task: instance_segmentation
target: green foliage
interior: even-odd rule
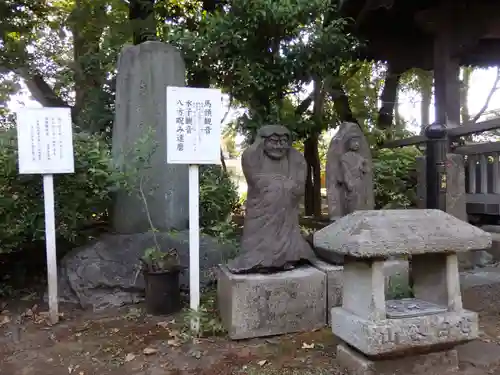
[[[373,156],[374,170],[374,181],[376,209],[389,208],[406,208],[415,206],[416,202],[416,190],[417,182],[415,170],[415,163],[416,157],[422,155],[415,147],[405,147],[407,148],[389,149],[382,149],[375,151]]]
[[[179,46],[183,51],[188,66],[198,70],[201,63],[212,82],[223,88],[236,102],[244,105],[249,108],[247,121],[241,123],[246,130],[258,127],[263,123],[281,123],[292,127],[300,124],[296,116],[286,116],[291,112],[283,108],[288,106],[287,99],[301,91],[303,85],[338,68],[344,58],[350,56],[356,44],[344,30],[347,21],[337,16],[330,0],[289,0],[285,1],[263,0],[238,0],[216,11],[202,14],[195,29],[183,24],[169,27],[165,34],[165,39]]]
[[[231,179],[228,173],[223,170],[220,166],[200,166],[200,226],[209,231],[213,227],[221,223],[226,222],[232,211],[237,207],[238,201],[238,196],[237,187]]]
[[[408,278],[401,274],[396,274],[389,278],[389,283],[387,293],[387,298],[390,299],[414,298],[413,290],[408,284]]]
[[[150,192],[145,189],[141,171],[150,167],[149,160],[156,147],[156,143],[151,144],[151,133],[145,131],[143,136],[127,154],[123,154],[124,160],[116,163],[121,166],[125,159],[127,168],[118,168],[112,163],[110,148],[103,135],[76,132],[74,136],[75,174],[55,175],[56,231],[59,239],[64,241],[69,245],[78,245],[88,240],[91,233],[87,230],[96,224],[106,222],[111,205],[113,192],[120,188],[145,200]],[[0,129],[0,254],[28,248],[31,244],[35,247],[43,246],[44,234],[44,218],[42,177],[38,175],[19,175],[17,165],[17,138],[15,129]],[[226,229],[219,235],[228,237],[227,219],[238,203],[237,189],[227,173],[217,166],[206,166],[201,168],[200,184],[201,224],[208,231],[217,232],[221,225]]]
[[[189,340],[194,338],[220,336],[227,333],[221,321],[217,306],[217,297],[216,288],[208,288],[203,291],[201,297],[200,306],[198,311],[190,310],[186,311],[183,317],[183,323],[182,336],[184,340]],[[199,330],[196,332],[191,329],[191,323],[194,319],[199,322]]]
[[[102,137],[81,132],[74,135],[75,173],[54,176],[55,192],[56,231],[59,238],[73,244],[79,244],[88,239],[89,234],[86,229],[106,219],[111,200],[110,192],[115,185],[115,178],[110,170],[110,151]],[[1,240],[0,254],[23,249],[30,245],[34,247],[39,246],[44,239],[44,216],[42,178],[40,175],[19,175],[17,167],[17,137],[14,129],[0,130],[0,236]]]
[[[145,250],[143,255],[141,259],[142,269],[145,271],[153,273],[153,272],[157,272],[178,270],[180,266],[180,262],[178,253],[176,249],[172,248],[167,251],[163,251],[155,247],[152,247]]]

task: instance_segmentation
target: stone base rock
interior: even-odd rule
[[[319,270],[323,272],[326,276],[326,305],[325,316],[326,314],[325,324],[329,326],[331,319],[330,318],[331,309],[334,307],[340,306],[342,303],[343,270],[343,266],[336,265],[330,264],[318,259],[312,261],[312,265]]]
[[[383,357],[389,355],[399,355],[409,351],[422,350],[432,350],[432,348],[446,346],[450,348],[462,342],[470,341],[478,337],[478,320],[477,313],[466,310],[458,312],[448,312],[407,318],[389,319],[374,321],[361,318],[342,308],[333,308],[332,313],[332,332],[346,343],[371,357]]]
[[[292,270],[269,274],[231,274],[226,266],[220,266],[218,278],[218,304],[222,321],[229,333],[230,338],[234,340],[275,335],[312,330],[324,327],[326,316],[326,275],[314,267],[306,266]]]
[[[326,312],[327,316],[326,325],[330,324],[330,317],[331,309],[342,305],[343,266],[340,266],[327,263],[319,259],[315,259],[312,263],[313,266],[326,274],[327,286],[327,308]],[[395,260],[393,261],[386,261],[384,267],[386,291],[386,295],[390,298],[399,297],[398,292],[406,291],[409,290],[409,276],[408,261],[403,261]]]
[[[413,356],[407,356],[399,358],[382,360],[371,360],[356,350],[344,344],[337,345],[337,360],[341,368],[346,371],[346,375],[419,375],[423,374],[430,375],[452,374],[458,371],[458,358],[456,350],[451,350]]]
[[[59,289],[60,301],[79,304],[84,308],[92,308],[97,311],[110,307],[116,307],[139,302],[143,299],[144,289],[144,282],[142,274],[138,273],[139,258],[143,255],[145,249],[155,246],[151,232],[127,235],[105,235],[93,243],[73,250],[62,259],[59,272]],[[217,265],[225,261],[235,250],[232,246],[222,245],[210,236],[200,235],[200,279],[202,286],[215,281],[216,269]],[[181,275],[181,285],[187,288],[189,284],[189,274],[187,268],[189,264],[189,234],[187,230],[178,232],[158,233],[157,235],[161,248],[167,250],[175,247],[179,252],[181,263],[187,269]]]

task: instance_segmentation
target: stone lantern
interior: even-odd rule
[[[460,289],[457,253],[491,247],[491,235],[440,210],[427,209],[422,210],[398,210],[358,211],[344,217],[314,234],[314,246],[345,256],[342,306],[332,308],[331,321],[333,333],[343,341],[337,346],[337,358],[348,374],[365,375],[413,374],[417,371],[430,370],[446,373],[457,368],[458,362],[455,345],[478,338],[478,318],[476,313],[463,309]],[[385,300],[383,265],[386,260],[395,257],[411,257],[412,298]]]

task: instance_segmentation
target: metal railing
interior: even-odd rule
[[[500,142],[489,142],[485,143],[472,143],[450,148],[449,152],[464,155],[465,185],[467,208],[467,214],[474,214],[500,215]],[[455,143],[460,138],[493,130],[500,129],[500,118],[496,118],[478,123],[465,124],[461,126],[448,129],[448,137],[451,144]],[[415,136],[404,139],[387,142],[384,146],[386,148],[393,148],[423,144],[427,142],[426,136]]]

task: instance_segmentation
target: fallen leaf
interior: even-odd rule
[[[176,330],[171,330],[173,331],[170,331],[169,335],[174,338],[180,336],[180,331]]]
[[[9,316],[5,315],[0,318],[0,327],[4,325],[9,323],[11,320]]]
[[[110,331],[112,331],[112,333],[116,333],[120,331],[118,328],[114,328]]]
[[[135,359],[135,355],[131,353],[128,353],[125,358],[125,362],[129,362]]]
[[[172,339],[170,340],[168,340],[167,343],[169,346],[179,347],[182,344],[178,341],[180,340]]]
[[[257,364],[262,367],[263,366],[267,363],[267,360],[260,360],[262,361],[258,361]]]
[[[202,357],[203,353],[201,351],[197,350],[194,350],[191,352],[191,356],[197,359],[200,359]]]
[[[157,325],[158,326],[165,329],[168,329],[169,325],[169,323],[164,321],[162,322],[158,322]]]
[[[143,350],[143,354],[148,355],[152,355],[157,353],[158,351],[158,350],[154,348],[150,348],[148,347]]]
[[[315,345],[314,343],[308,344],[304,342],[302,345],[302,349],[312,349],[316,346]]]

